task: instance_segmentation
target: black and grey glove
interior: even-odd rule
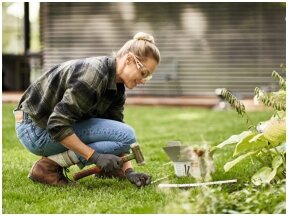
[[[139,173],[133,172],[135,171],[131,168],[128,168],[125,172],[125,174],[127,178],[131,183],[136,185],[138,187],[149,185],[151,182],[151,178],[153,177],[144,173]]]
[[[105,171],[103,172],[112,172],[121,169],[123,162],[120,157],[117,156],[112,154],[101,154],[94,151],[93,155],[90,157],[88,161],[94,163],[103,170]]]

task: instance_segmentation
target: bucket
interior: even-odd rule
[[[212,156],[210,154],[209,148],[204,146],[202,147],[181,145],[180,141],[169,141],[166,147],[163,147],[164,150],[173,162],[175,175],[178,177],[190,176],[198,180],[203,178],[207,180],[211,179],[211,175],[214,171],[214,165]]]

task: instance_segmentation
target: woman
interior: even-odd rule
[[[115,57],[108,57],[104,56],[73,60],[57,65],[48,71],[33,83],[29,87],[24,93],[14,113],[16,121],[16,132],[21,143],[31,152],[42,157],[32,167],[28,176],[32,181],[59,186],[70,184],[69,180],[63,174],[63,169],[75,164],[81,167],[92,164],[99,166],[103,171],[103,175],[112,175],[126,178],[132,183],[139,187],[150,184],[152,176],[142,173],[134,172],[130,161],[123,164],[119,156],[129,151],[130,145],[136,142],[135,130],[123,122],[123,114],[125,99],[125,87],[132,89],[140,84],[144,84],[150,79],[160,61],[160,53],[154,42],[153,36],[140,32],[135,35],[133,39],[126,42],[122,48],[117,52]]]

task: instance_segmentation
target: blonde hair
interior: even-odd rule
[[[160,54],[159,50],[156,46],[155,44],[154,37],[151,35],[146,33],[140,32],[136,33],[133,38],[125,43],[116,54],[117,55],[115,56],[120,58],[129,52],[131,52],[141,59],[140,60],[145,59],[148,57],[153,57],[159,65],[160,61]]]

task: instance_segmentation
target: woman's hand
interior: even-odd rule
[[[131,183],[137,185],[135,186],[140,187],[148,185],[151,183],[151,178],[153,178],[149,175],[144,173],[139,173],[133,172],[135,171],[131,168],[128,168],[125,172],[125,174],[127,178]]]
[[[123,164],[123,162],[121,158],[115,155],[111,154],[101,154],[94,151],[93,155],[90,157],[88,161],[94,163],[103,170],[105,171],[103,172],[112,172],[118,170],[120,170]]]

